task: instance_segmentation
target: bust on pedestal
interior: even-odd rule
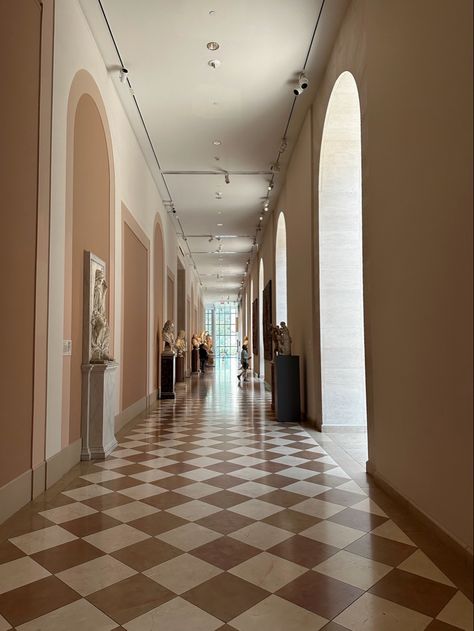
[[[105,262],[89,252],[85,252],[84,261],[83,339],[82,389],[81,428],[82,439],[81,460],[105,459],[116,446],[114,413],[115,405],[116,372],[118,365],[109,355],[109,329],[106,312],[106,300],[107,284],[105,278]]]
[[[278,421],[283,422],[299,422],[301,417],[300,398],[299,357],[291,355],[291,346],[292,340],[285,322],[281,322],[279,326],[272,326],[273,339],[276,344],[276,355],[274,360],[275,370],[275,399],[274,403]]]
[[[162,334],[165,347],[161,355],[161,388],[160,399],[172,399],[176,398],[175,389],[175,354],[174,350],[175,346],[174,329],[174,324],[169,319],[165,324],[163,328]]]
[[[191,344],[192,348],[191,355],[191,369],[192,373],[199,373],[199,351],[200,339],[195,332],[192,337]]]
[[[175,344],[176,356],[176,383],[183,383],[185,380],[185,364],[186,342],[185,331],[181,330],[178,334]]]

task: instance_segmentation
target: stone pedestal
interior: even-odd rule
[[[162,353],[161,358],[161,386],[160,399],[172,399],[176,398],[175,389],[175,357],[174,353]]]
[[[276,413],[278,421],[283,422],[299,422],[301,419],[300,394],[299,356],[278,355],[275,359],[276,397]]]
[[[176,358],[176,383],[183,383],[185,380],[185,359],[184,355],[179,356],[179,354]]]
[[[209,351],[208,354],[207,366],[212,367],[214,367],[215,363],[214,362],[214,353],[213,351]]]
[[[82,411],[81,415],[82,431],[82,441],[81,460],[98,460],[105,459],[117,445],[115,434],[115,419],[114,421],[116,377],[118,364],[114,362],[110,362],[102,364],[82,364]]]
[[[191,354],[191,367],[192,373],[198,373],[199,371],[199,352],[197,348],[193,348]]]
[[[275,376],[275,362],[274,359],[271,363],[271,410],[275,410],[276,391]]]

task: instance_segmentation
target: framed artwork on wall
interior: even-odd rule
[[[263,291],[263,336],[264,358],[270,362],[273,358],[272,351],[272,334],[271,330],[272,320],[272,281],[269,280]]]
[[[259,347],[259,320],[258,297],[253,301],[252,308],[252,350],[254,355],[258,355]]]

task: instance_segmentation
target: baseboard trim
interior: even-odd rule
[[[32,470],[30,469],[0,488],[0,523],[2,523],[24,506],[31,501],[32,485]]]
[[[392,486],[375,468],[369,461],[367,461],[366,470],[374,480],[375,484],[385,492],[389,496],[402,505],[418,519],[422,523],[428,528],[433,531],[438,538],[446,545],[455,551],[456,553],[465,558],[468,563],[473,564],[473,553],[472,549],[461,542],[454,536],[443,528],[437,521],[428,515]]]
[[[82,439],[80,438],[64,448],[59,452],[55,454],[46,460],[46,488],[48,489],[58,481],[71,469],[80,462]]]
[[[46,488],[46,462],[44,461],[33,470],[32,471],[32,499],[36,499]]]
[[[322,426],[322,432],[327,433],[367,433],[367,427],[362,425],[350,425],[328,424],[324,423]]]
[[[118,433],[126,424],[145,410],[150,407],[153,394],[144,397],[140,399],[124,410],[115,416],[115,432]],[[156,400],[155,398],[153,402]],[[155,395],[156,397],[156,390]]]

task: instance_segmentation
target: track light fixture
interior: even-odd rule
[[[273,181],[271,181],[268,185],[268,191],[272,191],[274,186]]]
[[[225,182],[226,184],[230,184],[230,178],[228,173],[225,173]]]
[[[298,80],[298,85],[294,88],[293,92],[295,96],[297,96],[301,94],[307,88],[309,84],[309,80],[308,79],[305,75],[304,73],[300,73]]]
[[[126,82],[128,75],[128,69],[124,67],[123,66],[120,70],[119,77],[121,84],[126,83]]]

